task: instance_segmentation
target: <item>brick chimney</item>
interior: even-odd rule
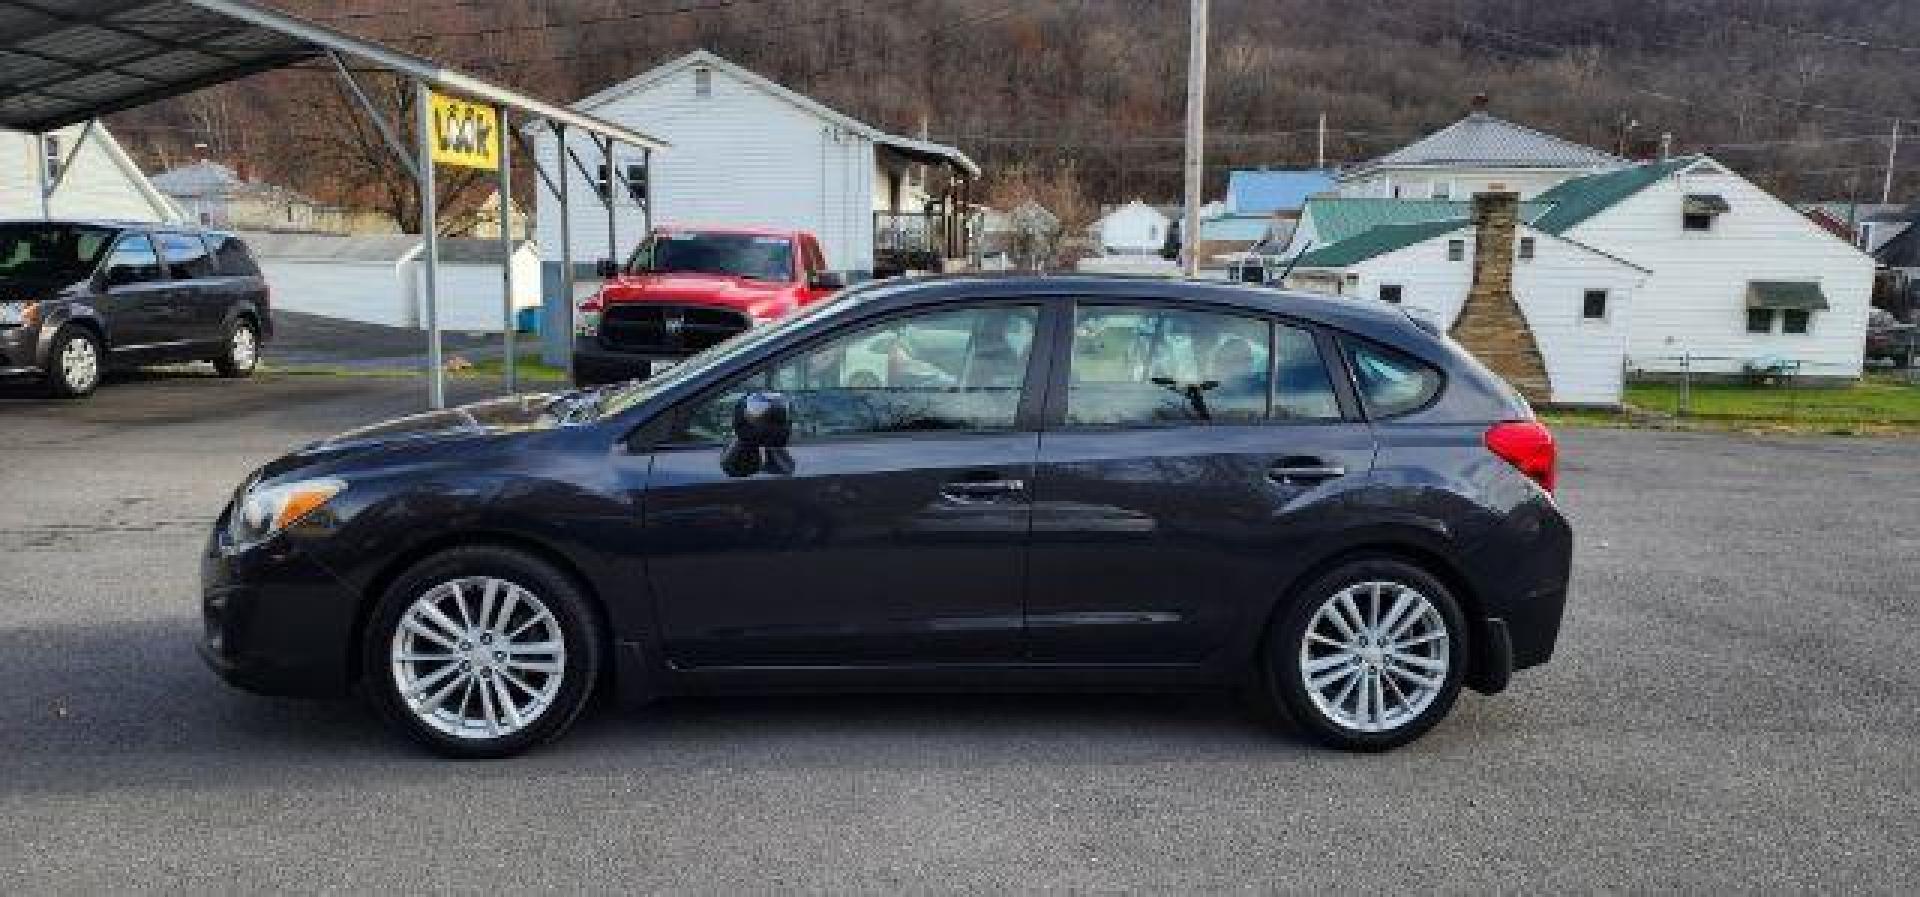
[[[1550,383],[1542,356],[1523,311],[1513,295],[1513,270],[1520,198],[1516,192],[1477,192],[1473,197],[1473,222],[1475,229],[1472,281],[1469,293],[1450,332],[1454,338],[1491,370],[1519,390],[1531,403],[1544,403],[1550,399]]]

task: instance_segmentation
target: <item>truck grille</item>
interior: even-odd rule
[[[644,304],[612,304],[603,311],[599,338],[606,347],[619,350],[688,353],[703,350],[747,329],[752,322],[747,315],[734,311],[693,306],[675,306]]]

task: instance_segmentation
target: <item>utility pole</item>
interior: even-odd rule
[[[1196,276],[1199,272],[1200,214],[1204,165],[1203,140],[1207,67],[1207,32],[1208,0],[1190,0],[1190,45],[1185,143],[1185,207],[1183,221],[1182,271],[1188,277]]]
[[[1891,202],[1892,189],[1896,159],[1900,137],[1901,120],[1895,119],[1893,125],[1888,151],[1881,203],[1885,204]]]
[[[1671,158],[1673,136],[1671,132],[1663,132],[1660,137],[1660,160],[1664,162]]]
[[[1327,117],[1324,111],[1318,115],[1317,137],[1316,170],[1325,171],[1327,167],[1326,162]]]

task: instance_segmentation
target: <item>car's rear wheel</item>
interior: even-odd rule
[[[587,704],[600,668],[601,632],[589,602],[568,576],[535,557],[507,548],[480,546],[455,549],[430,557],[398,578],[382,599],[367,630],[363,651],[364,681],[374,702],[392,724],[436,752],[449,757],[478,759],[510,756],[555,738],[572,725]]]
[[[54,395],[61,398],[77,398],[89,395],[98,387],[104,368],[100,343],[92,333],[79,327],[69,326],[59,331],[51,343],[46,378],[47,389]]]
[[[1385,750],[1411,742],[1433,727],[1449,712],[1458,695],[1470,656],[1465,619],[1447,586],[1421,568],[1394,558],[1368,558],[1347,563],[1310,583],[1276,621],[1268,636],[1263,665],[1269,698],[1281,714],[1314,739],[1337,748],[1361,751]]]
[[[259,360],[259,341],[257,328],[250,319],[240,318],[230,327],[222,354],[212,360],[215,368],[221,377],[237,378],[250,376],[256,368]]]

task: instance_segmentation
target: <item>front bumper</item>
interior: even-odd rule
[[[209,666],[231,685],[266,695],[319,697],[344,695],[350,690],[354,652],[353,631],[360,604],[357,593],[291,543],[284,533],[241,550],[224,543],[225,518],[222,514],[201,560],[203,635],[198,649]]]
[[[692,353],[683,351],[661,350],[633,351],[609,349],[594,337],[575,337],[573,348],[573,369],[577,380],[584,383],[600,383],[645,378],[663,367],[681,361]]]
[[[44,372],[44,366],[39,355],[38,327],[0,326],[0,376],[25,375],[36,375]]]

